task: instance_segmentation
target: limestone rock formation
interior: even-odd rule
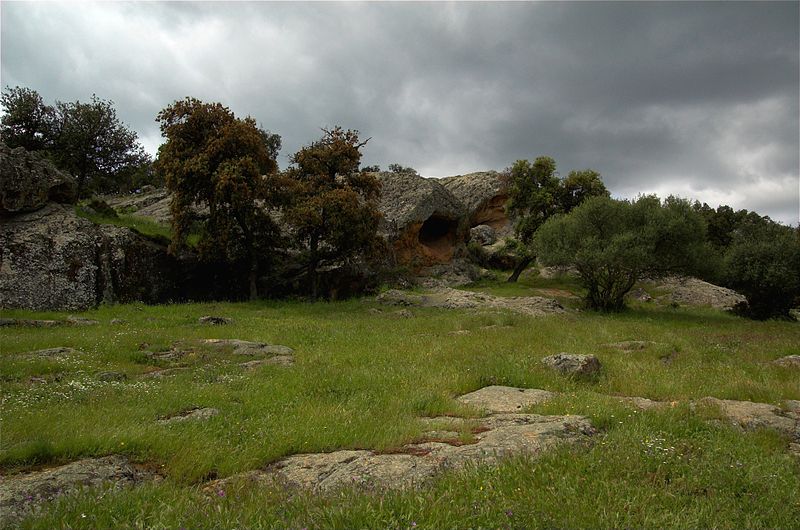
[[[31,153],[20,147],[13,150],[0,141],[0,215],[11,215],[34,211],[42,207],[50,201],[62,203],[73,203],[76,198],[76,184],[74,178],[56,168],[47,160],[35,153]]]
[[[436,179],[428,179],[411,173],[380,173],[378,177],[381,184],[381,197],[379,208],[384,217],[382,232],[393,243],[399,263],[423,265],[448,262],[455,256],[459,246],[463,246],[467,227],[464,223],[465,211],[460,202]]]

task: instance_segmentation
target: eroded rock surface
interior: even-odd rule
[[[0,477],[0,511],[5,519],[14,519],[43,502],[74,491],[81,487],[94,487],[109,484],[116,486],[126,486],[157,478],[155,474],[133,465],[123,456],[107,456],[100,458],[87,458],[61,466],[45,470]]]
[[[458,401],[489,413],[507,413],[518,412],[533,405],[539,404],[553,398],[556,394],[548,391],[537,389],[525,389],[502,386],[488,386],[459,397]]]
[[[188,421],[203,421],[219,414],[219,410],[215,408],[196,408],[194,409],[186,410],[176,415],[160,419],[156,422],[163,425],[187,422]]]
[[[463,205],[467,215],[469,226],[487,225],[505,236],[510,230],[510,223],[506,213],[505,205],[508,199],[508,189],[507,180],[499,173],[495,171],[486,171],[442,178],[440,183]]]
[[[396,290],[390,290],[378,295],[377,300],[383,303],[396,305],[411,306],[438,307],[450,309],[472,308],[499,309],[505,309],[519,313],[534,316],[540,316],[556,313],[564,313],[564,308],[556,301],[551,299],[539,297],[499,297],[487,294],[441,287],[422,294]]]
[[[202,341],[203,344],[219,350],[230,350],[233,354],[240,355],[254,356],[261,355],[282,355],[289,356],[293,354],[294,350],[288,346],[248,341],[236,339],[207,339]]]
[[[768,428],[789,436],[796,441],[800,441],[800,413],[794,410],[785,411],[771,404],[744,401],[717,399],[713,397],[706,397],[695,402],[694,406],[716,407],[726,419],[732,424],[747,430],[762,428]]]
[[[443,469],[457,469],[468,463],[479,464],[492,464],[505,457],[518,454],[535,456],[557,445],[584,443],[596,432],[588,419],[578,416],[544,416],[532,414],[499,414],[480,420],[482,432],[475,435],[476,443],[460,445],[438,442],[429,442],[405,445],[397,452],[382,454],[364,450],[350,450],[296,455],[280,460],[256,475],[265,478],[272,477],[290,486],[315,491],[329,491],[349,486],[388,488],[405,488],[423,485]],[[211,488],[222,489],[230,478],[212,483]],[[253,480],[254,474],[249,471],[244,477]],[[238,475],[234,480],[243,478]]]

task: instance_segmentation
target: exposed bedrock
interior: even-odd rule
[[[460,202],[436,179],[429,179],[413,174],[382,173],[378,175],[382,188],[382,193],[379,208],[384,217],[382,230],[384,234],[393,244],[398,262],[414,266],[424,266],[448,262],[463,250],[468,228],[465,221],[466,211]]]

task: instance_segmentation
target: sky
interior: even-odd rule
[[[643,193],[670,195],[753,210],[787,224],[797,225],[800,211],[800,2],[729,2],[335,3],[197,2],[32,3],[2,1],[1,85],[33,87],[48,101],[88,101],[93,93],[113,101],[121,120],[137,133],[145,148],[153,155],[162,141],[155,118],[160,109],[187,96],[223,104],[284,138],[279,164],[286,168],[290,154],[321,136],[321,128],[340,125],[372,138],[364,149],[363,165],[409,165],[425,176],[443,176],[508,167],[516,160],[548,155],[556,160],[560,174],[588,167],[599,171],[613,196],[631,198]]]

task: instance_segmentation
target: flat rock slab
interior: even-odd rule
[[[450,309],[476,308],[503,309],[532,316],[542,316],[547,314],[564,313],[564,309],[556,300],[540,297],[500,297],[487,294],[442,287],[420,294],[397,290],[390,290],[381,294],[376,298],[380,302],[393,305],[435,307]]]
[[[774,360],[773,364],[784,367],[793,368],[800,368],[800,355],[790,355]]]
[[[97,320],[89,319],[81,317],[69,316],[65,321],[67,324],[75,326],[86,326],[97,325],[101,323]]]
[[[556,396],[553,392],[537,389],[523,389],[504,386],[488,386],[461,396],[456,400],[462,403],[490,413],[508,413],[519,412],[528,407],[542,403]]]
[[[202,324],[213,325],[225,325],[233,323],[233,319],[225,317],[206,315],[208,316],[203,316],[198,319],[198,323]]]
[[[71,356],[82,353],[81,351],[68,347],[56,347],[45,349],[26,352],[17,355],[30,358],[41,357],[58,358]]]
[[[800,412],[792,410],[785,411],[771,404],[719,399],[712,397],[706,397],[697,401],[692,405],[710,406],[718,408],[722,414],[729,422],[746,430],[765,428],[775,430],[790,437],[796,441],[800,441]]]
[[[174,368],[158,369],[142,374],[142,377],[147,378],[160,379],[178,374],[190,370],[186,367],[176,367]]]
[[[219,410],[215,408],[196,408],[190,410],[184,411],[176,415],[158,420],[157,423],[165,425],[190,421],[203,421],[219,414]]]
[[[643,350],[656,343],[652,341],[632,340],[627,341],[623,341],[614,343],[610,343],[604,344],[604,346],[617,349],[624,351],[632,351]]]
[[[601,365],[597,357],[593,355],[573,354],[563,352],[542,359],[542,363],[563,375],[578,377],[587,377],[595,375],[599,373]]]
[[[91,487],[112,484],[116,486],[132,485],[141,481],[159,478],[155,474],[133,466],[124,456],[108,456],[100,458],[87,458],[61,466],[45,470],[0,477],[0,510],[5,518],[14,518],[21,516],[41,503],[83,487]]]
[[[259,359],[245,362],[240,364],[241,367],[251,370],[255,369],[259,367],[268,365],[289,366],[294,365],[294,356],[290,355],[277,355],[266,359]]]
[[[63,325],[64,321],[50,320],[17,319],[13,318],[0,318],[0,327],[12,326],[35,327],[53,327]]]
[[[619,401],[632,406],[638,409],[643,410],[665,409],[674,406],[677,402],[658,401],[649,399],[649,398],[638,397],[616,396]]]
[[[247,341],[236,339],[207,339],[202,341],[203,344],[219,350],[230,350],[233,354],[240,355],[254,356],[261,355],[292,355],[295,351],[287,346]]]
[[[312,491],[329,491],[349,486],[396,489],[423,485],[444,469],[458,469],[467,464],[493,464],[505,457],[520,454],[535,456],[558,445],[587,442],[596,432],[587,418],[576,416],[543,416],[531,414],[500,414],[481,420],[484,431],[475,435],[477,443],[456,446],[447,443],[433,442],[406,445],[389,455],[363,450],[345,450],[332,452],[295,455],[278,461],[259,473],[256,480],[274,478],[289,486]],[[210,489],[224,489],[228,481],[256,478],[251,471],[243,475],[217,481],[209,485]]]

